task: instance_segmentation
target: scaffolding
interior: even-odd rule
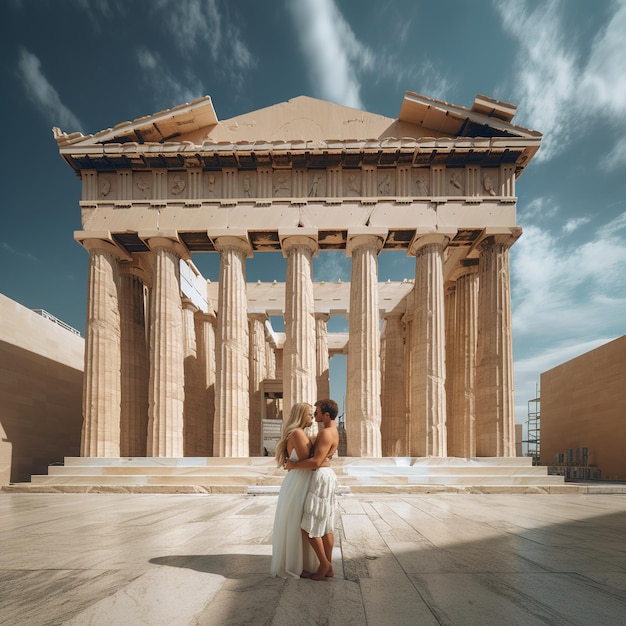
[[[527,444],[527,455],[533,459],[533,465],[539,465],[540,457],[540,396],[539,385],[537,382],[536,387],[536,397],[528,401],[527,439],[523,442]]]

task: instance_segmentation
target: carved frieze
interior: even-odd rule
[[[292,197],[291,188],[291,171],[287,170],[277,170],[273,172],[272,187],[272,197],[282,198]]]
[[[168,179],[168,197],[175,198],[179,198],[183,199],[187,197],[186,191],[187,185],[187,173],[183,171],[177,171],[173,172],[169,172]]]
[[[133,199],[149,199],[153,197],[152,190],[152,172],[141,172],[139,173],[135,173],[134,177],[133,192]]]
[[[241,173],[239,177],[239,197],[244,198],[253,198],[257,197],[257,192],[256,171],[252,170],[253,171],[246,171]]]
[[[308,172],[308,198],[316,198],[325,196],[326,184],[326,172],[323,170],[314,170]]]
[[[515,165],[509,164],[487,168],[472,164],[459,167],[448,167],[444,165],[414,166],[409,164],[389,167],[370,165],[346,168],[340,166],[323,169],[275,169],[268,167],[246,170],[234,168],[206,171],[196,168],[185,170],[158,169],[142,171],[123,170],[99,173],[94,170],[82,171],[83,201],[116,202],[148,201],[155,202],[199,200],[213,200],[228,204],[241,200],[251,199],[262,205],[274,199],[287,199],[296,203],[304,203],[313,198],[321,198],[330,203],[359,198],[366,204],[389,198],[401,203],[403,198],[428,198],[435,202],[446,202],[448,198],[464,198],[469,202],[482,201],[487,198],[497,198],[504,202],[515,201]]]
[[[206,197],[209,199],[216,199],[222,197],[221,172],[210,171],[206,175],[205,181],[206,189]]]

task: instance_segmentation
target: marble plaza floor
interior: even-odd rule
[[[366,494],[340,496],[334,560],[336,578],[322,582],[274,579],[268,575],[276,495],[57,494],[0,493],[0,624],[13,626],[76,625],[307,625],[311,624],[388,626],[397,625],[608,625],[626,624],[626,495]]]

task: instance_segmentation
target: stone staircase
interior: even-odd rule
[[[179,458],[97,458],[67,457],[63,466],[49,466],[48,474],[32,476],[31,482],[2,486],[4,492],[55,493],[225,493],[278,494],[285,471],[276,467],[273,458],[262,457],[240,458],[189,457]],[[547,475],[547,467],[533,466],[530,457],[481,458],[373,458],[339,457],[332,460],[332,466],[338,477],[340,494],[353,493],[579,493],[598,492],[602,485],[566,483],[562,476]],[[626,488],[622,485],[620,493],[626,493]]]

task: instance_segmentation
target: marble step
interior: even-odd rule
[[[162,474],[113,474],[91,475],[73,474],[75,475],[35,475],[30,482],[35,485],[54,484],[77,484],[82,485],[95,484],[106,485],[110,484],[201,485],[224,485],[228,484],[239,485],[281,485],[283,477],[257,476],[255,477],[235,474],[206,476],[189,474],[166,475]],[[538,484],[563,484],[564,478],[557,476],[495,476],[486,474],[467,476],[441,474],[429,476],[392,476],[338,477],[340,484],[348,486],[359,485],[394,485],[421,484],[425,485],[442,484],[475,485]]]
[[[277,467],[272,457],[229,458],[201,457],[166,458],[127,457],[123,458],[67,457],[63,465],[49,466],[47,475],[32,476],[30,489],[58,491],[103,491],[212,493],[219,492],[243,493],[247,490],[268,490],[271,494],[278,491],[285,475],[284,469]],[[357,492],[392,492],[402,490],[414,493],[431,490],[469,491],[473,489],[529,493],[534,489],[548,491],[564,487],[564,477],[548,475],[546,467],[533,466],[530,457],[482,458],[376,458],[339,457],[332,460],[332,467],[338,477],[340,488]]]
[[[50,466],[48,472],[48,476],[71,476],[77,474],[86,476],[123,475],[154,475],[212,477],[225,476],[273,476],[281,478],[285,475],[285,470],[272,466],[267,467],[239,466],[216,466],[190,467],[139,465],[125,465],[121,466],[111,465],[97,466],[91,465],[75,466]],[[502,476],[546,476],[546,467],[507,467],[497,466],[493,467],[475,466],[462,467],[454,466],[440,466],[390,467],[380,466],[358,467],[337,465],[332,468],[338,476],[348,478],[362,478],[370,476],[412,477],[444,475],[449,476],[479,476],[483,475]]]

